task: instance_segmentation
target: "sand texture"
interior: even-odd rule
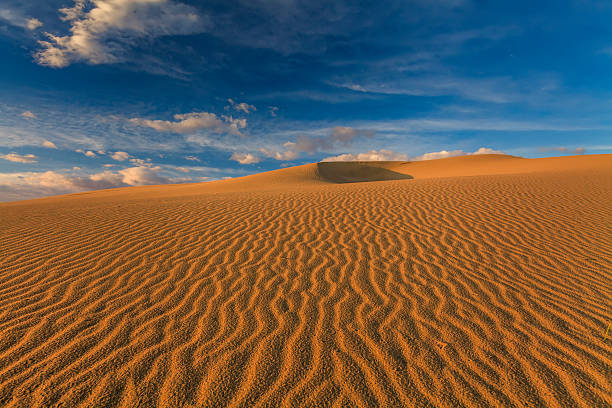
[[[327,407],[609,407],[612,403],[612,331],[605,340],[606,327],[611,322],[612,240],[612,154],[534,160],[492,154],[421,162],[313,164],[212,183],[127,188],[0,204],[0,407]]]

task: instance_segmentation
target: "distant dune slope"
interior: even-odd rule
[[[0,406],[245,407],[405,406],[462,407],[611,407],[612,333],[603,338],[611,317],[612,239],[612,155],[533,159],[491,155],[464,157],[425,162],[390,162],[371,165],[385,171],[312,164],[214,183],[116,189],[0,205]],[[389,176],[388,172],[413,178],[371,182],[350,182]]]

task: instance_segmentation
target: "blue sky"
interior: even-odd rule
[[[0,153],[0,200],[11,200],[108,187],[220,179],[322,160],[380,159],[419,160],[465,154],[499,152],[528,157],[612,153],[612,1],[493,2],[461,0],[426,0],[376,2],[267,0],[198,2],[161,0],[31,1],[4,0],[0,9]]]

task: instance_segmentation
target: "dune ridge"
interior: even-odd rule
[[[0,406],[30,406],[289,407],[323,406],[542,407],[610,407],[611,340],[603,338],[610,316],[612,256],[612,155],[527,159],[488,155],[421,162],[395,162],[379,164],[384,170],[414,178],[346,184],[346,174],[320,173],[321,166],[313,164],[214,183],[131,188],[0,204]]]

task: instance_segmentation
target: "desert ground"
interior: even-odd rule
[[[218,182],[124,188],[0,204],[0,406],[7,407],[355,407],[611,407],[612,329],[605,335],[612,318],[612,154],[529,159],[500,155],[481,155],[418,162],[316,163]]]

